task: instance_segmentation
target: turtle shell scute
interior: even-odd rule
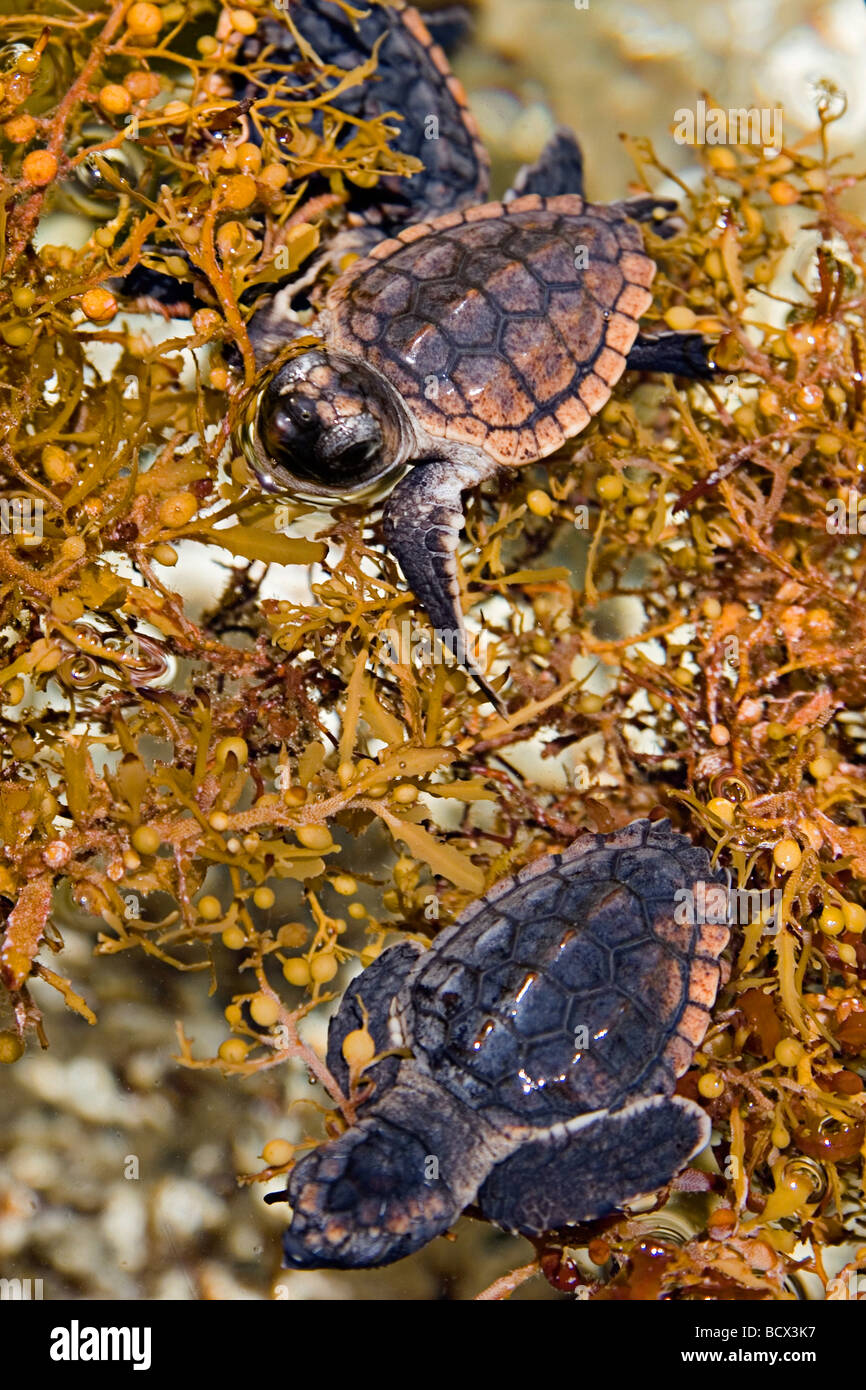
[[[476,1108],[508,1113],[523,1123],[541,1125],[606,1108],[615,1109],[642,1095],[670,1093],[705,1031],[719,981],[718,956],[726,941],[727,931],[690,921],[676,909],[684,894],[696,896],[697,884],[722,881],[706,853],[664,825],[643,820],[612,836],[585,836],[562,855],[549,856],[502,883],[437,940],[434,950],[422,957],[411,982],[413,1051],[439,1082]]]
[[[640,229],[617,208],[588,204],[575,194],[545,199],[533,195],[504,204],[490,203],[412,226],[375,247],[369,257],[352,264],[329,290],[332,346],[359,354],[391,381],[420,425],[433,436],[479,447],[499,462],[516,465],[547,456],[577,432],[604,406],[624,369],[638,330],[638,320],[652,302],[649,290],[656,266],[644,250]]]

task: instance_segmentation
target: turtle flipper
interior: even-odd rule
[[[571,130],[564,126],[558,128],[549,140],[535,163],[523,166],[518,172],[510,189],[505,193],[503,201],[507,203],[519,196],[534,194],[544,197],[571,194],[585,196],[583,158],[581,150],[576,138]]]
[[[462,492],[497,471],[497,464],[460,463],[449,460],[433,460],[415,466],[392,491],[383,510],[383,531],[386,543],[400,564],[410,587],[426,611],[440,644],[448,650],[472,677],[499,711],[505,712],[501,699],[472,660],[462,612],[456,555],[459,533],[463,523]]]
[[[628,356],[627,369],[647,372],[670,373],[687,378],[712,379],[718,375],[720,369],[713,362],[711,354],[716,345],[699,333],[681,332],[664,332],[654,335],[639,334]]]
[[[434,42],[438,44],[449,58],[454,54],[472,30],[472,13],[461,4],[453,4],[431,11],[424,11],[423,20]]]
[[[632,1200],[664,1186],[709,1140],[711,1122],[696,1103],[680,1097],[655,1096],[632,1103],[615,1113],[605,1112],[555,1126],[520,1146],[512,1155],[496,1165],[478,1193],[477,1204],[486,1217],[509,1231],[534,1235],[606,1216]]]
[[[189,280],[182,280],[139,263],[123,279],[112,277],[108,284],[127,300],[140,301],[140,312],[161,312],[170,318],[189,318],[195,310],[203,305],[204,301],[197,296],[192,281],[192,270]],[[144,251],[164,249],[145,246]]]
[[[374,1041],[377,1055],[403,1045],[403,1038],[398,1036],[399,1024],[392,1012],[397,996],[424,948],[419,943],[407,940],[385,951],[350,983],[336,1012],[331,1019],[328,1031],[327,1066],[345,1094],[349,1087],[349,1070],[342,1052],[344,1040],[350,1032],[366,1027]],[[371,1095],[378,1098],[384,1088],[393,1084],[399,1064],[398,1057],[387,1057],[364,1072],[365,1078],[372,1076],[376,1084]]]

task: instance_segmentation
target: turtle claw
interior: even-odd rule
[[[392,491],[383,509],[383,530],[386,544],[400,564],[410,587],[431,621],[438,646],[446,648],[473,679],[501,715],[506,713],[504,703],[469,654],[470,641],[463,622],[456,554],[459,533],[463,524],[462,491],[497,471],[495,465],[462,464],[449,460],[435,460],[416,465]]]

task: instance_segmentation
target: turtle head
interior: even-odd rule
[[[311,501],[355,501],[383,492],[395,480],[411,453],[412,431],[408,415],[396,391],[381,374],[354,356],[316,346],[289,358],[267,381],[253,399],[244,437],[244,453],[263,488]]]
[[[414,1252],[453,1223],[461,1208],[420,1138],[378,1114],[353,1126],[338,1139],[324,1145],[302,1159],[293,1169],[288,1190],[273,1197],[292,1202],[293,1219],[284,1236],[284,1265],[294,1269],[363,1268],[389,1264]]]

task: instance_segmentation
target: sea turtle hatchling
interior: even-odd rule
[[[337,48],[372,41],[379,30],[386,97],[393,99],[395,72],[411,96],[414,82],[444,118],[440,138],[426,141],[420,135],[429,110],[407,110],[403,144],[427,163],[416,180],[407,180],[402,224],[390,182],[348,235],[367,251],[338,276],[313,327],[302,327],[292,309],[291,284],[252,317],[250,332],[259,361],[274,358],[249,403],[241,441],[250,465],[265,489],[327,503],[368,498],[399,478],[382,509],[384,538],[432,623],[500,709],[501,702],[467,653],[455,551],[463,519],[462,492],[501,470],[542,460],[583,429],[605,404],[626,367],[700,377],[713,374],[700,334],[639,335],[639,322],[650,306],[655,263],[645,246],[639,223],[651,222],[662,237],[673,234],[675,202],[646,195],[602,206],[583,199],[581,153],[571,133],[558,130],[536,164],[523,170],[503,202],[486,202],[487,164],[463,91],[416,11],[402,6],[376,6],[364,23],[375,26],[364,39],[327,0],[317,0],[309,13],[320,44],[328,42],[323,16],[333,11]],[[368,81],[366,102],[380,103],[375,80]],[[297,341],[312,332],[319,342]]]
[[[563,852],[537,859],[475,903],[427,949],[409,940],[389,949],[351,983],[329,1027],[327,1061],[345,1092],[351,1082],[342,1046],[349,1033],[366,1026],[380,1056],[363,1072],[356,1124],[297,1163],[286,1192],[268,1198],[292,1203],[292,1221],[284,1237],[285,1263],[294,1268],[355,1268],[387,1264],[408,1255],[448,1228],[469,1203],[506,1230],[533,1235],[598,1218],[666,1184],[709,1139],[710,1122],[699,1104],[672,1093],[706,1031],[723,969],[719,958],[728,940],[725,912],[696,912],[687,906],[713,895],[696,887],[724,882],[706,854],[664,821],[638,820],[612,834],[584,834]],[[721,917],[720,925],[692,920],[700,915]]]

